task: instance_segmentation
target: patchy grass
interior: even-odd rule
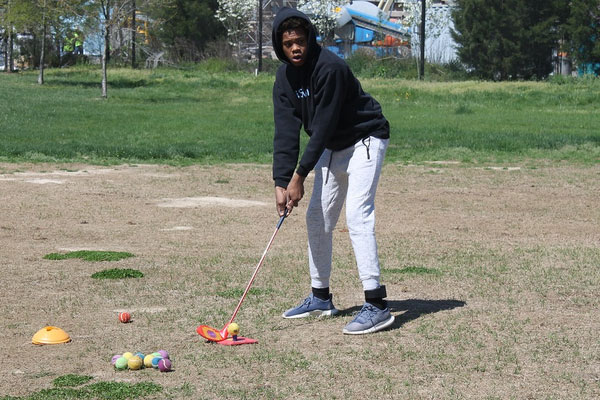
[[[53,385],[57,387],[72,387],[79,386],[92,380],[94,378],[91,376],[85,376],[73,374],[68,374],[57,378],[53,380]]]
[[[226,290],[218,291],[216,294],[221,297],[228,298],[239,298],[243,295],[244,289],[242,288],[232,288]],[[274,290],[270,289],[250,288],[247,295],[269,295],[274,293]]]
[[[27,400],[90,399],[114,399],[119,400],[143,398],[147,398],[163,391],[161,386],[151,382],[130,383],[122,382],[96,382],[78,388],[74,388],[88,382],[94,378],[90,376],[83,376],[72,374],[68,374],[55,379],[53,382],[54,387],[50,389],[43,389],[35,393],[25,396],[8,396],[0,397],[0,400]]]
[[[144,276],[144,274],[137,270],[125,268],[115,268],[113,269],[109,269],[103,270],[95,273],[90,276],[94,279],[119,279],[136,278],[140,278]]]
[[[50,253],[44,256],[44,259],[51,260],[62,260],[78,258],[87,261],[97,262],[102,261],[116,261],[127,258],[134,257],[136,256],[131,253],[127,252],[101,251],[79,250],[81,251],[75,251],[64,253]]]
[[[424,267],[410,266],[409,267],[399,268],[384,269],[381,271],[385,274],[404,274],[425,275],[440,275],[443,273],[436,269]]]

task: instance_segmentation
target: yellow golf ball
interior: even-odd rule
[[[142,359],[138,356],[132,356],[128,361],[128,368],[131,370],[137,370],[141,368],[143,364],[143,363]]]
[[[227,330],[230,335],[238,335],[240,329],[238,324],[236,323],[232,323],[228,325]]]
[[[152,368],[152,360],[155,356],[152,354],[146,355],[143,361],[146,368]]]
[[[129,352],[124,352],[122,356],[126,359],[128,360],[134,356],[133,353]]]

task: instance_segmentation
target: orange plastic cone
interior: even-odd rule
[[[46,326],[38,331],[32,338],[32,343],[37,345],[54,344],[66,343],[71,341],[70,335],[60,328],[52,326]]]

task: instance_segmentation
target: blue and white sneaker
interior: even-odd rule
[[[316,297],[311,293],[301,304],[284,312],[282,316],[284,318],[303,318],[311,316],[319,317],[324,316],[332,316],[338,313],[338,311],[333,304],[331,293],[328,300],[322,300]]]
[[[394,321],[394,317],[390,312],[388,307],[382,310],[371,304],[366,302],[352,321],[346,325],[342,332],[345,334],[350,334],[355,335],[373,333],[381,330],[391,325]]]

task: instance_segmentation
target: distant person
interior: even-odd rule
[[[317,44],[316,30],[306,15],[294,9],[283,7],[276,15],[273,26],[272,41],[277,57],[284,63],[277,71],[273,92],[275,132],[274,139],[273,172],[277,210],[280,216],[296,207],[304,194],[304,182],[310,171],[314,170],[314,187],[306,214],[308,235],[309,267],[312,291],[298,306],[283,312],[283,318],[301,318],[311,316],[332,316],[339,312],[333,304],[330,290],[330,279],[332,259],[332,234],[345,201],[347,224],[364,292],[365,302],[360,311],[342,331],[346,334],[364,334],[379,331],[391,325],[394,320],[387,305],[385,286],[380,284],[380,268],[375,237],[375,194],[384,157],[389,140],[389,125],[378,102],[365,92],[345,62],[335,54]],[[310,137],[299,163],[301,125]]]
[[[63,47],[64,55],[68,56],[73,54],[74,50],[74,38],[72,37],[67,36],[65,39],[64,45]]]
[[[77,55],[83,55],[83,40],[81,36],[83,36],[78,32],[74,32],[74,43],[75,41],[74,54]]]

